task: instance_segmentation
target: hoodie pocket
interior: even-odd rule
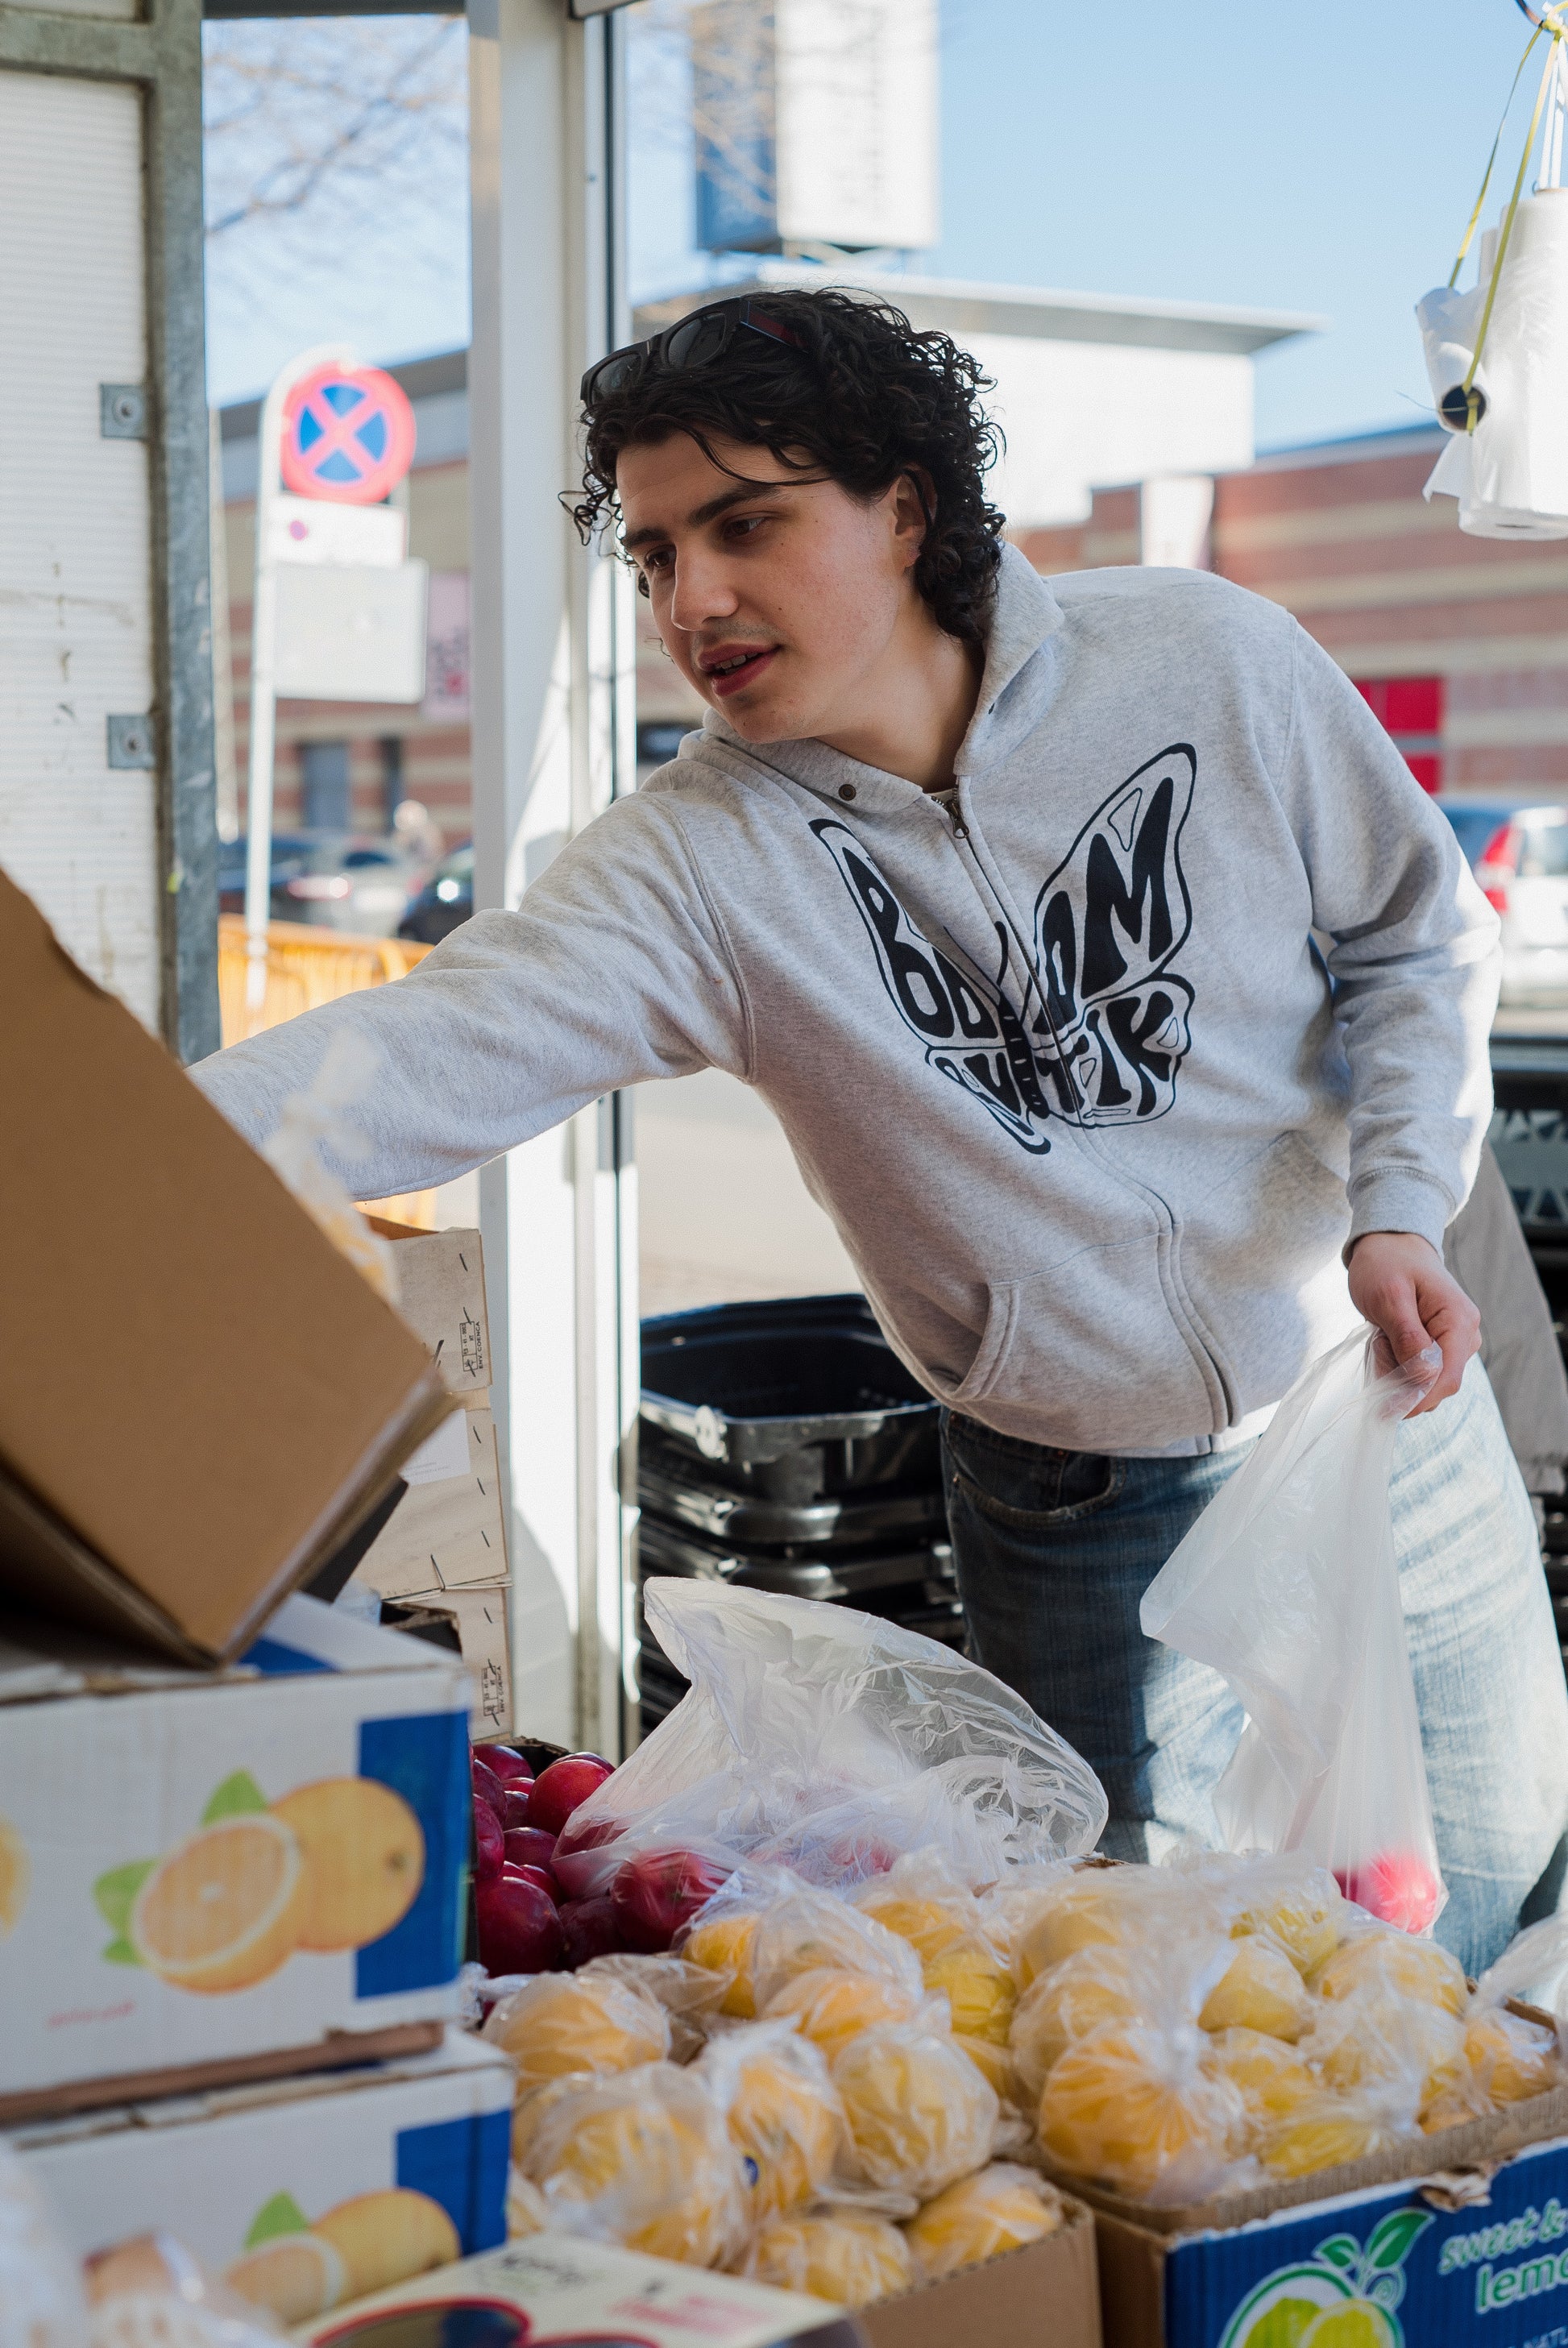
[[[1344,1178],[1322,1160],[1300,1134],[1291,1131],[1253,1156],[1181,1213],[1178,1261],[1179,1277],[1228,1373],[1241,1415],[1279,1399],[1311,1359],[1346,1334],[1356,1320],[1340,1253],[1350,1229],[1351,1214]]]
[[[975,1359],[961,1383],[932,1380],[953,1408],[981,1407],[985,1423],[1024,1439],[1075,1450],[1151,1449],[1215,1430],[1216,1399],[1166,1299],[1158,1235],[1086,1247],[1042,1270],[989,1286],[987,1319]]]

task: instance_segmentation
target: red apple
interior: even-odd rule
[[[1412,1935],[1423,1933],[1437,1917],[1441,1900],[1441,1884],[1425,1861],[1414,1853],[1387,1851],[1346,1871],[1336,1870],[1336,1879],[1346,1897],[1373,1915]]]
[[[646,1954],[666,1952],[677,1931],[727,1880],[729,1870],[688,1850],[645,1851],[624,1863],[614,1879],[609,1895],[623,1943],[629,1950]]]
[[[471,1759],[471,1781],[474,1797],[487,1803],[504,1829],[505,1793],[500,1782],[483,1761]]]
[[[524,1829],[529,1826],[529,1807],[532,1782],[526,1784],[512,1780],[503,1786],[505,1807],[503,1824],[507,1830]]]
[[[504,1836],[499,1821],[488,1803],[476,1796],[473,1804],[473,1820],[475,1841],[475,1874],[479,1881],[500,1875],[504,1859]]]
[[[612,1899],[607,1894],[561,1905],[560,1917],[566,1936],[568,1966],[574,1969],[595,1957],[618,1952],[622,1946]]]
[[[593,1754],[578,1754],[554,1761],[535,1779],[529,1799],[528,1824],[557,1836],[568,1818],[614,1772],[613,1765]]]
[[[473,1756],[487,1766],[503,1784],[519,1783],[525,1788],[532,1780],[534,1773],[525,1757],[507,1746],[492,1743],[480,1743],[472,1747]]]
[[[551,1872],[556,1843],[554,1837],[527,1827],[509,1826],[505,1832],[506,1859],[514,1865],[536,1867],[547,1872]]]
[[[559,1904],[561,1895],[560,1887],[547,1870],[531,1864],[516,1865],[510,1862],[502,1867],[502,1875],[505,1879],[519,1879],[531,1881],[543,1890],[555,1904]]]
[[[551,1897],[540,1885],[516,1872],[504,1872],[477,1885],[475,1897],[480,1961],[491,1974],[545,1972],[564,1969],[567,1952],[566,1936]]]
[[[615,1819],[605,1818],[570,1822],[558,1837],[551,1863],[552,1870],[572,1897],[586,1899],[605,1892],[619,1863],[609,1847],[621,1841],[625,1831],[623,1823]]]

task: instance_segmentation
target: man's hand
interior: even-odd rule
[[[1403,1365],[1434,1344],[1442,1349],[1441,1373],[1410,1416],[1427,1413],[1458,1390],[1466,1364],[1480,1347],[1480,1327],[1478,1309],[1448,1272],[1440,1256],[1425,1238],[1407,1232],[1370,1232],[1357,1241],[1349,1257],[1348,1276],[1351,1299],[1366,1319],[1383,1333],[1395,1364]]]

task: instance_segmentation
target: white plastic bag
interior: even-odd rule
[[[1223,1842],[1233,1850],[1297,1851],[1332,1870],[1348,1899],[1407,1931],[1429,1931],[1446,1899],[1439,1865],[1394,1553],[1388,1486],[1397,1425],[1429,1388],[1441,1360],[1435,1348],[1401,1369],[1384,1363],[1387,1344],[1362,1329],[1311,1366],[1284,1399],[1254,1453],[1204,1511],[1145,1594],[1140,1613],[1144,1632],[1220,1671],[1249,1715],[1213,1798]]]
[[[849,1887],[887,1869],[905,1850],[936,1849],[969,1886],[993,1882],[1011,1867],[1092,1851],[1108,1816],[1105,1796],[1091,1770],[1011,1689],[950,1649],[887,1621],[841,1607],[752,1590],[662,1577],[643,1585],[649,1629],[692,1689],[636,1751],[572,1817],[552,1864],[573,1898],[590,1895],[637,1850],[687,1848],[732,1867],[743,1859],[784,1867],[818,1884]]]

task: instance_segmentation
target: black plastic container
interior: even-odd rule
[[[940,1488],[902,1492],[875,1485],[862,1493],[834,1494],[807,1501],[785,1501],[758,1490],[737,1490],[714,1483],[707,1462],[696,1462],[655,1429],[640,1429],[638,1498],[643,1509],[707,1539],[750,1551],[768,1550],[792,1557],[861,1550],[869,1547],[932,1537],[944,1530],[944,1510]]]
[[[843,1495],[939,1489],[938,1406],[887,1345],[863,1297],[853,1294],[727,1304],[644,1321],[642,1331],[642,1424],[671,1449],[697,1463],[713,1485],[797,1507]]]

